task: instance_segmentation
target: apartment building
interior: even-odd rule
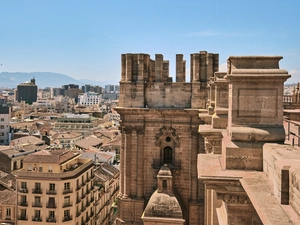
[[[94,198],[93,193],[93,180],[94,176],[93,167],[93,163],[91,159],[81,159],[79,153],[75,153],[67,150],[56,150],[48,151],[44,150],[30,155],[23,160],[23,168],[17,172],[17,219],[19,225],[24,225],[29,223],[39,224],[74,225],[92,225],[94,216],[93,205]]]
[[[10,122],[11,108],[6,106],[1,106],[0,109],[0,145],[8,145],[10,141],[11,137],[10,130]]]

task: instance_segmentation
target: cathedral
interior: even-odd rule
[[[220,55],[203,51],[190,55],[190,82],[186,82],[186,62],[181,54],[176,54],[176,81],[169,74],[169,61],[164,59],[162,54],[155,54],[155,61],[147,54],[121,54],[121,73],[119,106],[115,108],[121,117],[120,127],[122,134],[120,157],[121,180],[117,224],[152,225],[180,224],[185,225],[224,224],[285,224],[290,221],[294,222],[288,211],[297,214],[298,201],[289,191],[289,178],[295,169],[286,165],[279,152],[286,150],[283,123],[283,83],[291,76],[284,70],[279,68],[280,56],[229,56],[227,63],[227,72],[218,72]],[[266,208],[268,204],[272,204],[272,212]],[[278,155],[277,160],[274,161],[274,155]],[[282,208],[283,204],[289,208]]]

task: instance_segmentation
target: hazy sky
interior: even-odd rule
[[[220,65],[225,64],[228,57],[232,55],[280,55],[284,57],[280,63],[280,67],[287,70],[293,75],[288,83],[300,81],[300,0],[279,1],[269,0],[196,0],[192,1],[184,0],[122,0],[116,1],[110,0],[0,0],[0,65],[0,72],[56,72],[68,75],[76,79],[109,80],[113,83],[117,83],[120,79],[120,61],[122,53],[148,53],[153,60],[156,53],[163,54],[165,59],[170,61],[170,75],[175,75],[175,54],[184,54],[188,71],[190,54],[204,50],[220,54]]]

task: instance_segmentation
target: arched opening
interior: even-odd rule
[[[170,146],[166,146],[163,151],[163,164],[172,164],[173,162],[172,157],[173,159],[173,150]]]

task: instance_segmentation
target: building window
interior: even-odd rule
[[[21,221],[22,219],[25,220],[26,219],[26,215],[27,215],[26,209],[21,209],[20,212]]]
[[[50,183],[49,188],[50,191],[55,191],[55,183]]]
[[[0,129],[4,129],[4,125],[2,125],[1,124]]]
[[[173,160],[172,159],[173,153],[173,149],[171,147],[167,146],[163,149],[163,164],[172,164]]]
[[[41,190],[41,183],[35,183],[35,190]]]
[[[27,190],[27,182],[21,182],[21,189]]]
[[[64,183],[64,190],[70,190],[70,183],[68,182],[66,183]]]
[[[40,220],[41,214],[40,210],[34,210],[34,216],[36,221]]]
[[[1,118],[1,122],[5,121],[4,120],[4,118]]]
[[[7,208],[6,211],[6,217],[9,218],[11,217],[11,208]]]
[[[67,206],[65,207],[70,206],[70,196],[66,196],[68,197],[64,197],[64,206]]]
[[[64,210],[64,218],[68,220],[70,217],[70,210]]]

